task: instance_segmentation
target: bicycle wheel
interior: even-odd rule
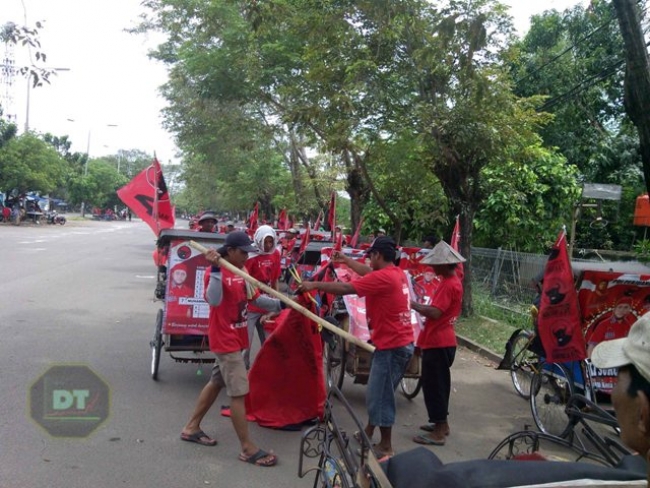
[[[411,378],[403,377],[400,383],[400,388],[403,394],[406,398],[410,400],[416,397],[421,389],[421,377],[415,378]]]
[[[541,365],[539,372],[535,373],[531,381],[530,398],[531,411],[535,422],[541,432],[559,437],[566,437],[571,429],[570,420],[566,412],[566,406],[570,397],[574,392],[574,386],[570,373],[566,367],[557,363],[545,364]]]
[[[343,383],[345,372],[345,366],[346,356],[345,343],[342,337],[338,335],[333,335],[333,340],[324,343],[323,356],[325,375],[326,385],[328,389],[333,385],[337,386],[337,388],[341,389]]]
[[[156,320],[156,327],[154,337],[150,344],[152,352],[151,373],[153,381],[158,379],[158,372],[162,347],[163,346],[162,329],[163,315],[163,311],[161,308],[158,312]]]
[[[515,389],[520,396],[526,399],[530,397],[531,380],[535,372],[535,366],[539,361],[538,356],[528,349],[532,339],[533,335],[530,331],[522,330],[517,334],[512,342],[512,348],[511,352],[512,356],[510,374]]]

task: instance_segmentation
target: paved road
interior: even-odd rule
[[[300,433],[251,427],[255,439],[265,448],[273,448],[280,458],[280,465],[271,469],[256,468],[237,461],[238,447],[228,420],[211,411],[203,426],[207,432],[218,437],[219,446],[208,448],[181,442],[178,436],[210,369],[206,367],[200,377],[196,366],[175,363],[164,353],[158,383],[149,377],[150,359],[149,344],[159,304],[153,302],[154,268],[151,256],[155,237],[143,222],[80,222],[72,220],[65,226],[22,226],[0,225],[0,329],[2,336],[0,343],[0,488],[29,487],[131,487],[280,486],[293,487],[310,486],[312,478],[298,479],[297,470]],[[533,422],[526,402],[516,396],[506,373],[494,370],[494,363],[462,348],[453,369],[452,433],[445,447],[432,448],[444,462],[485,457],[500,438]],[[110,385],[112,406],[110,418],[85,440],[51,437],[30,419],[28,389],[54,363],[81,363],[90,366]],[[400,397],[394,439],[398,453],[414,447],[411,438],[426,418],[421,395],[412,402]],[[363,418],[365,386],[353,385],[347,378],[342,391]],[[226,398],[218,398],[217,405],[228,402]]]

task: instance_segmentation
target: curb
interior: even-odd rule
[[[503,358],[503,354],[498,354],[490,349],[486,348],[471,340],[465,337],[461,336],[457,334],[458,344],[478,354],[487,359],[492,361],[498,365]]]

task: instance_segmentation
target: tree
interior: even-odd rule
[[[63,183],[67,174],[68,165],[64,159],[58,154],[56,150],[33,134],[28,132],[9,140],[0,150],[0,187],[8,191],[15,190],[19,193],[24,193],[30,191],[37,191],[45,194],[54,190]]]
[[[643,165],[646,189],[650,194],[650,114],[647,109],[650,105],[650,63],[641,23],[641,19],[638,2],[634,0],[612,0],[614,5],[625,47],[626,70],[625,79],[625,110],[637,128],[639,136],[641,157]]]

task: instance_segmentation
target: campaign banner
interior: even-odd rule
[[[167,267],[167,282],[163,323],[163,334],[193,335],[207,335],[209,311],[209,306],[204,299],[204,276],[210,264],[200,252],[190,246],[188,240],[178,239],[171,242]],[[207,247],[214,247],[214,243],[199,240],[200,243]]]
[[[650,275],[604,271],[584,271],[578,290],[578,299],[582,316],[582,329],[587,345],[588,354],[599,342],[626,337],[632,324],[640,317],[650,311]],[[608,394],[616,383],[617,369],[602,370],[590,364],[593,387]]]

